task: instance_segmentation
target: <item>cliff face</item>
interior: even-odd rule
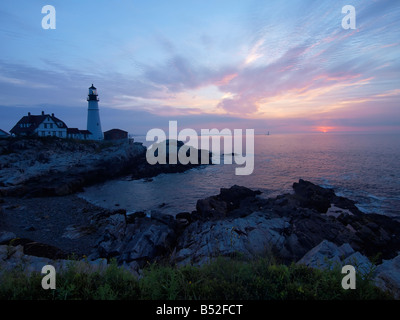
[[[84,186],[114,178],[129,172],[140,161],[144,159],[146,150],[141,144],[116,144],[105,142],[81,141],[72,141],[60,139],[50,139],[9,139],[0,141],[0,194],[12,196],[49,196],[70,194],[81,190]]]
[[[21,139],[0,139],[0,195],[7,196],[61,196],[81,191],[83,187],[108,180],[117,178],[124,175],[131,175],[133,179],[152,177],[162,173],[182,172],[198,165],[184,165],[180,164],[170,165],[149,165],[146,159],[146,148],[140,143],[115,143],[103,141],[89,141],[69,140],[54,138],[39,138]]]
[[[134,166],[136,161],[145,155],[146,148],[139,144],[115,144],[104,142],[82,141],[72,141],[60,139],[11,139],[0,141],[0,192],[4,195],[13,195],[17,196],[24,195],[39,196],[64,195],[79,191],[83,186],[113,178],[128,172],[130,167]]]

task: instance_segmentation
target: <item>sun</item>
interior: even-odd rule
[[[327,133],[333,131],[334,131],[335,127],[325,126],[317,126],[319,127],[315,127],[314,130],[315,131],[323,133]]]

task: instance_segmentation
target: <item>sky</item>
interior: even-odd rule
[[[138,1],[72,0],[2,0],[0,6],[0,128],[8,132],[20,118],[30,112],[37,115],[42,111],[53,113],[70,127],[86,128],[88,89],[93,83],[98,90],[101,121],[103,130],[118,128],[140,135],[153,128],[168,128],[168,121],[177,120],[179,128],[210,129],[255,129],[255,133],[340,132],[400,132],[400,2],[396,0],[320,0],[180,0],[142,0]],[[51,4],[56,10],[56,29],[42,29],[42,8]],[[356,29],[342,29],[342,8],[351,4],[356,10]]]

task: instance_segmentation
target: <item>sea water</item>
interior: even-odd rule
[[[229,188],[235,184],[262,191],[262,197],[273,197],[281,193],[292,192],[292,184],[300,179],[307,180],[324,187],[334,188],[336,194],[355,200],[359,209],[367,213],[377,213],[400,217],[400,135],[396,134],[315,134],[299,134],[255,135],[254,172],[248,176],[235,176],[235,165],[223,164],[204,166],[181,173],[160,175],[151,179],[131,180],[129,176],[87,188],[80,196],[93,203],[109,209],[125,208],[129,212],[157,210],[172,215],[182,212],[195,210],[197,200],[219,193],[220,188]],[[146,144],[145,136],[136,136],[135,140]],[[214,156],[223,158],[223,153]]]

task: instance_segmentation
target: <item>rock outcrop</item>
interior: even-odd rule
[[[376,268],[375,284],[379,287],[392,293],[395,299],[400,299],[400,254],[394,258],[390,260],[384,260],[382,264],[378,265],[377,270]]]
[[[239,186],[234,186],[228,189],[222,188],[218,195],[198,200],[195,211],[178,213],[175,217],[153,211],[136,213],[127,215],[124,210],[95,214],[91,221],[91,227],[105,228],[89,258],[96,261],[102,258],[109,260],[113,258],[120,264],[139,272],[147,263],[161,260],[180,265],[200,265],[218,256],[234,256],[239,255],[249,258],[273,254],[278,262],[285,263],[297,262],[313,267],[326,267],[334,263],[354,263],[367,271],[371,268],[370,261],[376,261],[378,265],[376,280],[380,287],[389,289],[397,294],[400,292],[399,277],[400,223],[389,217],[376,214],[363,214],[352,200],[337,196],[333,190],[323,188],[306,181],[301,180],[293,185],[294,193],[281,195],[275,198],[266,199],[259,196],[260,192]],[[39,255],[46,257],[62,257],[62,253],[51,247],[20,239],[25,254]],[[0,238],[8,242],[14,235],[7,233],[1,233]]]
[[[72,261],[68,259],[54,259],[28,254],[24,251],[24,247],[21,245],[14,246],[6,245],[0,245],[0,266],[1,270],[21,270],[28,275],[34,272],[37,273],[41,273],[43,266],[50,265],[54,266],[57,271],[67,270],[72,262],[77,271],[82,272],[101,272],[106,270],[108,266],[106,259],[99,259],[91,261],[87,260],[80,260]]]
[[[116,214],[112,215],[104,220],[107,226],[103,235],[100,239],[96,249],[90,256],[91,259],[106,258],[108,259],[115,258],[119,264],[127,265],[136,270],[143,267],[146,263],[155,261],[169,254],[173,249],[176,239],[176,221],[172,216],[155,213],[136,213],[128,216],[124,213]]]
[[[114,178],[126,173],[145,154],[146,148],[139,144],[114,144],[109,142],[79,141],[73,141],[55,138],[16,138],[1,141],[2,145],[2,153],[0,157],[0,166],[2,174],[0,178],[0,194],[7,196],[61,196],[81,191],[84,186]]]
[[[305,254],[326,240],[333,245],[340,247],[346,244],[363,255],[381,260],[394,258],[400,250],[400,223],[388,217],[374,214],[363,214],[355,207],[355,203],[350,200],[338,197],[333,192],[301,180],[294,186],[295,194],[285,194],[272,199],[263,199],[258,196],[259,192],[244,187],[234,186],[228,189],[222,189],[219,195],[199,200],[196,205],[197,210],[191,213],[178,213],[175,218],[152,211],[151,216],[141,213],[137,213],[131,216],[113,216],[109,218],[106,234],[100,240],[94,256],[99,257],[117,257],[121,263],[159,259],[162,254],[172,262],[180,264],[201,264],[216,256],[230,256],[238,253],[248,258],[272,253],[282,262],[287,263],[299,261]],[[328,202],[330,206],[322,210],[322,203]],[[311,194],[312,201],[304,201]]]
[[[0,182],[0,195],[7,196],[32,196],[36,197],[51,196],[62,196],[82,191],[83,187],[123,176],[131,175],[133,179],[153,177],[161,173],[182,172],[199,165],[194,164],[182,165],[184,164],[150,165],[146,159],[146,148],[140,143],[115,143],[104,141],[73,141],[57,138],[13,138],[15,139],[0,140],[0,167],[1,171]],[[184,143],[179,143],[179,148]]]
[[[305,254],[296,264],[302,264],[313,268],[324,269],[332,269],[335,267],[341,267],[345,265],[351,265],[355,267],[357,271],[364,275],[372,271],[373,265],[368,258],[358,252],[355,252],[353,248],[347,243],[340,246],[340,247],[324,239],[320,244],[315,247]]]

